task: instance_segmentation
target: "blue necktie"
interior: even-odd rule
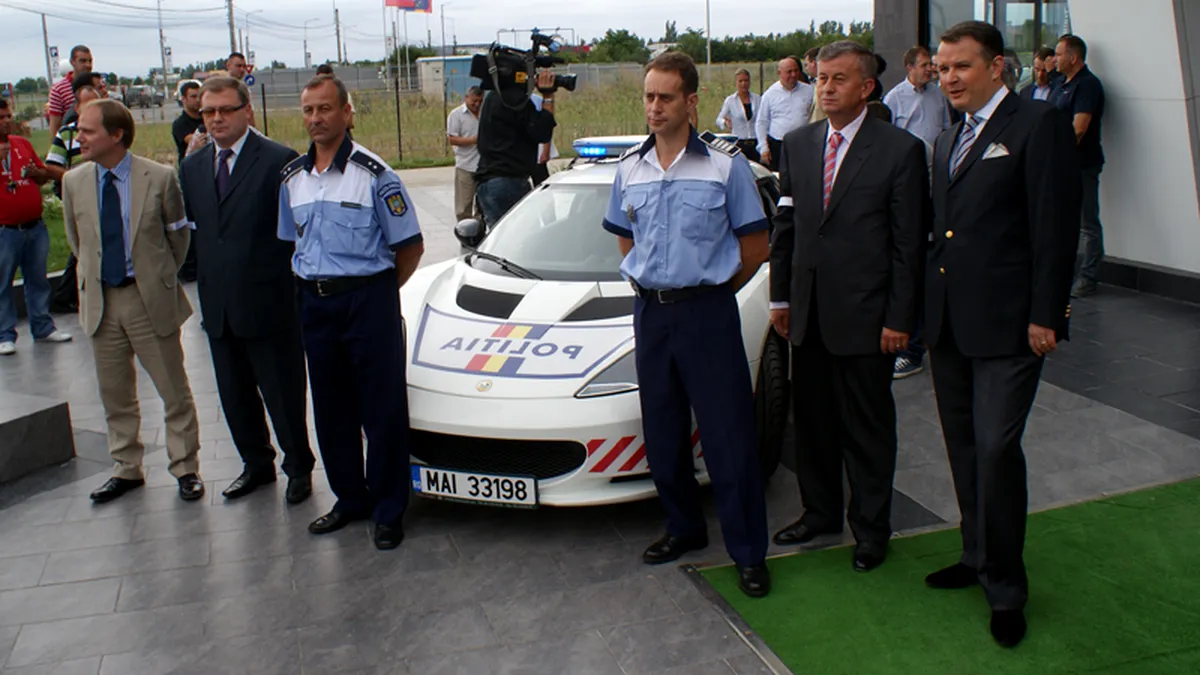
[[[230,174],[228,164],[228,160],[233,154],[232,149],[221,149],[218,155],[218,164],[216,176],[216,185],[219,199],[223,199],[228,191],[230,179]]]
[[[119,193],[115,183],[116,177],[112,172],[108,172],[104,178],[100,216],[102,252],[101,280],[111,286],[119,285],[126,278],[126,257],[124,235],[124,224]]]

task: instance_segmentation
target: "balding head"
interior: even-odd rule
[[[789,91],[794,88],[799,79],[801,70],[799,62],[796,58],[788,56],[780,60],[778,64],[778,71],[779,81],[782,86]]]

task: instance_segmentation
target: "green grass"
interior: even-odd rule
[[[817,551],[770,561],[775,589],[766,599],[749,599],[737,590],[735,571],[727,567],[703,571],[711,583],[794,672],[827,675],[889,673],[930,675],[1104,673],[1200,673],[1200,547],[1195,542],[1200,526],[1200,482],[1196,480],[1031,515],[1025,552],[1032,593],[1027,613],[1031,632],[1014,651],[995,646],[988,630],[989,609],[980,588],[941,592],[924,587],[923,575],[956,560],[961,542],[957,529],[893,540],[887,563],[866,575],[852,571],[850,548]]]

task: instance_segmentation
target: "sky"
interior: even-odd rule
[[[134,77],[159,64],[157,17],[153,0],[0,0],[0,21],[6,35],[0,42],[0,82],[15,82],[25,76],[45,76],[41,15],[23,10],[46,11],[49,42],[65,58],[71,46],[82,43],[92,48],[96,70]],[[409,42],[424,43],[431,35],[434,46],[441,44],[441,16],[444,11],[447,43],[486,43],[496,40],[499,30],[561,27],[559,33],[588,41],[609,29],[628,29],[647,39],[661,38],[667,20],[675,20],[680,33],[689,26],[704,29],[705,0],[454,0],[444,3],[433,0],[434,14],[407,14]],[[234,0],[236,23],[247,34],[259,65],[266,66],[274,59],[295,67],[303,64],[304,23],[314,64],[337,58],[333,21],[334,5],[340,12],[346,56],[350,60],[382,58],[384,50],[384,20],[381,0]],[[711,24],[714,37],[789,31],[808,27],[811,20],[871,21],[872,0],[711,0]],[[162,0],[164,33],[176,67],[224,57],[229,51],[229,31],[223,0]],[[529,40],[526,32],[515,46],[525,48]],[[513,43],[511,34],[500,36],[504,42]]]

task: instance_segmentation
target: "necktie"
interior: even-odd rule
[[[228,160],[233,154],[232,149],[221,149],[218,155],[218,163],[216,177],[216,184],[219,198],[224,198],[229,188],[230,176],[228,165]]]
[[[100,216],[102,253],[102,261],[101,277],[103,282],[111,286],[119,285],[126,277],[126,257],[124,235],[124,224],[119,193],[115,183],[116,175],[109,171],[104,178]]]
[[[823,177],[823,208],[827,210],[830,200],[833,186],[836,167],[838,149],[843,139],[842,135],[838,132],[834,132],[831,136],[828,142],[828,149],[825,157]]]
[[[976,130],[979,120],[972,115],[967,115],[964,121],[964,126],[960,135],[958,145],[951,162],[950,169],[950,173],[951,177],[956,176],[963,162],[970,151],[976,136]]]

